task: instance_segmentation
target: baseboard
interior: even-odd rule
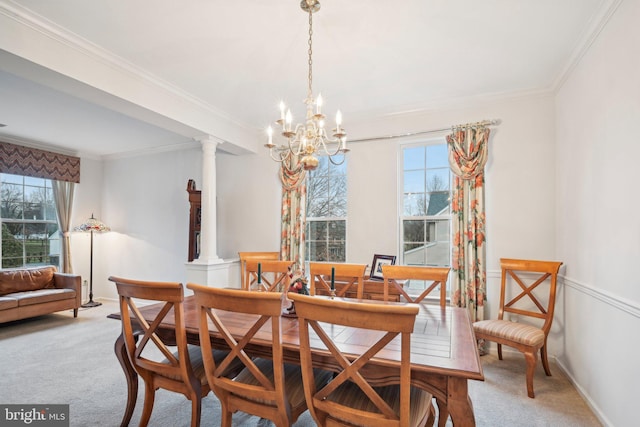
[[[613,425],[586,392],[575,379],[568,369],[564,365],[555,355],[552,359],[555,360],[556,364],[568,379],[589,407],[593,412],[596,417],[605,427],[613,426]]]
[[[549,359],[555,361],[556,365],[569,380],[569,381],[591,410],[599,421],[606,427],[613,427],[613,425],[602,412],[599,408],[586,392],[575,379],[567,369],[555,355],[548,355]],[[522,353],[508,346],[503,345],[503,355],[509,355],[522,356]],[[492,342],[488,342],[490,345],[488,349],[488,354],[495,355],[497,358],[497,348],[496,344]]]

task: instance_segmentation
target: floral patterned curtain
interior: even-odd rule
[[[488,155],[488,138],[491,131],[485,127],[468,126],[454,129],[453,133],[447,136],[450,166],[455,176],[451,207],[452,213],[453,242],[452,271],[452,305],[469,309],[472,321],[484,320],[484,304],[486,292],[485,216],[484,187],[484,168]]]
[[[280,255],[282,260],[289,260],[296,261],[292,271],[303,270],[304,263],[306,214],[305,208],[306,204],[306,185],[305,181],[306,173],[302,166],[297,160],[297,156],[292,156],[289,160],[289,164],[283,162],[280,168],[280,177],[282,184],[281,227],[281,240]]]

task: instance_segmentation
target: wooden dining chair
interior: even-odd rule
[[[221,289],[188,283],[187,288],[193,290],[196,302],[199,325],[199,332],[206,374],[208,381],[221,403],[222,427],[231,427],[232,413],[240,411],[271,420],[278,427],[291,426],[307,408],[304,396],[301,370],[299,366],[284,363],[283,356],[281,318],[282,294],[266,292],[250,292],[238,289]],[[246,324],[252,325],[246,334],[239,336],[232,335],[233,325],[226,324],[219,312],[247,313]],[[263,340],[270,340],[272,347],[271,359],[261,358],[253,359],[247,350],[247,345],[256,337]],[[224,360],[218,361],[208,356],[211,352],[210,331],[216,330],[231,351]],[[233,361],[238,359],[245,368],[234,378],[229,378],[222,374]],[[319,376],[319,383],[328,381],[331,374],[327,372]]]
[[[527,366],[526,373],[527,394],[530,398],[534,398],[533,380],[537,358],[537,352],[540,351],[543,367],[547,376],[551,376],[547,356],[546,342],[553,320],[557,282],[557,275],[563,262],[511,259],[502,258],[500,262],[501,266],[501,289],[499,306],[498,319],[478,321],[473,324],[476,338],[497,342],[498,356],[502,361],[502,344],[515,348],[524,354]],[[512,314],[519,320],[528,319],[538,323],[538,327],[528,323],[510,320],[505,318],[505,312],[508,316]],[[539,296],[535,295],[533,291],[542,287],[544,282],[549,282],[548,289],[539,291]]]
[[[295,303],[299,320],[300,350],[305,396],[310,411],[316,423],[320,426],[334,425],[403,427],[432,425],[435,417],[431,394],[411,385],[410,340],[419,306],[412,304],[371,303],[358,300],[334,299],[327,297],[293,294],[289,296]],[[398,385],[375,386],[366,375],[367,363],[372,358],[387,358],[392,354],[396,357],[400,349],[400,380]],[[326,385],[318,388],[314,374],[311,351],[312,346],[316,348],[326,348],[327,363],[335,363],[337,375]],[[359,329],[361,339],[347,346],[333,341],[336,326]]]
[[[407,302],[419,303],[439,285],[439,303],[441,307],[446,307],[446,285],[448,277],[451,268],[445,267],[411,266],[384,265],[382,266],[384,297],[385,301],[389,300],[389,287],[394,286]],[[411,295],[407,292],[406,281],[412,281],[410,280],[425,281],[425,289],[418,295]]]
[[[263,259],[256,259],[252,258],[247,260],[246,265],[246,274],[245,278],[246,282],[242,289],[252,290],[267,291],[271,292],[275,291],[280,292],[288,290],[290,280],[291,268],[294,263],[293,261],[267,260]]]
[[[239,256],[240,263],[241,285],[243,289],[248,289],[248,287],[245,287],[245,283],[249,283],[247,281],[246,262],[250,259],[279,260],[280,256],[280,253],[275,251],[269,252],[248,252],[244,251],[242,252],[238,252]]]
[[[329,295],[331,292],[331,277],[333,268],[335,281],[338,282],[335,288],[335,296],[344,297],[349,297],[355,294],[358,299],[363,299],[364,281],[364,277],[367,264],[326,263],[310,262],[309,265],[310,283],[309,290],[310,295],[316,295],[317,292],[316,287],[320,289],[320,294]]]
[[[183,298],[183,284],[171,282],[152,282],[132,280],[111,276],[108,280],[115,282],[119,298],[123,336],[128,357],[136,373],[145,381],[145,398],[140,423],[143,427],[148,425],[153,408],[156,389],[161,388],[183,394],[192,403],[191,427],[199,426],[201,417],[201,399],[209,393],[210,389],[205,377],[201,349],[197,346],[188,345],[184,323]],[[135,299],[166,303],[151,322],[146,321],[140,312]],[[175,322],[175,334],[169,337],[158,334],[156,330],[161,321],[171,321]],[[220,360],[228,353],[223,351],[212,352],[210,357]]]

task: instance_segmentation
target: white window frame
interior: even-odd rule
[[[48,194],[51,193],[51,201],[54,205],[53,214],[53,218],[49,218],[45,209],[42,219],[28,219],[24,217],[25,211],[23,207],[22,213],[22,218],[18,219],[12,218],[3,218],[0,212],[0,227],[4,224],[22,224],[23,228],[26,224],[45,225],[53,225],[57,228],[58,224],[55,206],[55,201],[52,194],[52,184],[50,179],[29,177],[22,175],[0,173],[0,191],[5,184],[1,176],[7,176],[22,177],[20,185],[22,186],[22,205],[24,206],[28,203],[24,198],[26,186],[44,190],[45,203],[48,199]],[[26,249],[26,241],[36,239],[28,239],[23,234],[22,245],[22,261],[21,265],[12,265],[8,266],[4,265],[4,259],[1,255],[3,242],[0,238],[0,268],[6,268],[42,265],[54,265],[59,267],[60,236],[58,232],[54,232],[42,240],[47,240],[47,245],[50,253],[42,255],[47,259],[40,262],[28,262],[28,255]],[[27,181],[31,179],[42,180],[43,185],[35,185]],[[57,254],[51,252],[57,246],[58,252]],[[58,255],[57,260],[51,256]],[[55,233],[56,237],[51,237]],[[9,184],[18,184],[13,182]]]
[[[408,220],[418,220],[427,221],[427,228],[430,221],[448,221],[448,239],[449,247],[448,262],[445,264],[431,264],[427,263],[418,265],[451,267],[451,249],[453,244],[452,237],[452,216],[450,210],[448,215],[427,215],[404,216],[404,178],[405,174],[404,163],[404,149],[408,148],[425,146],[446,144],[446,139],[443,137],[424,139],[413,138],[410,140],[404,140],[398,144],[398,199],[397,203],[398,209],[398,247],[399,259],[398,264],[403,265],[407,265],[405,258],[404,222]],[[452,197],[453,183],[453,177],[450,171],[449,176],[449,197]],[[438,227],[436,222],[434,242],[441,241],[445,241],[440,239]],[[451,280],[447,280],[447,295],[450,295],[450,286]],[[431,295],[427,298],[436,298]],[[417,284],[416,290],[421,284]],[[409,290],[409,294],[413,293]]]
[[[307,262],[324,261],[346,262],[347,254],[347,229],[348,225],[347,216],[347,206],[348,202],[347,183],[348,176],[347,169],[347,163],[348,161],[345,157],[344,161],[345,175],[344,173],[345,181],[345,210],[344,208],[345,216],[343,217],[330,216],[320,217],[316,217],[308,216],[310,212],[307,212],[305,235],[305,257]],[[344,238],[343,242],[344,252],[344,259],[329,258],[331,250],[330,245],[331,241],[328,235],[326,240],[311,239],[310,231],[311,227],[311,223],[319,223],[326,222],[328,228],[331,222],[338,222],[340,221],[344,222]],[[326,242],[326,259],[311,258],[311,242]],[[329,168],[338,167],[330,162],[327,156],[324,156],[327,160]],[[307,185],[311,175],[307,175]],[[310,196],[309,192],[307,192],[307,198],[311,197]],[[307,200],[307,206],[310,204]]]

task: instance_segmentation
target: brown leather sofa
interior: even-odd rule
[[[46,266],[42,267],[0,270],[0,322],[7,322],[69,309],[73,309],[74,317],[77,317],[78,309],[81,304],[81,277],[77,275],[60,273],[55,266]]]

